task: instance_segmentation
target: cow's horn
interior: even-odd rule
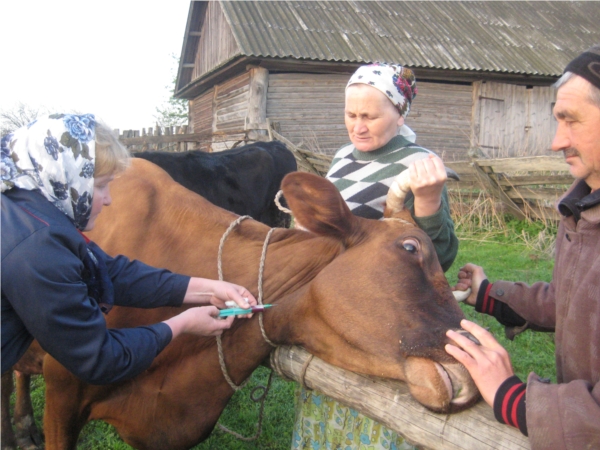
[[[409,179],[410,181],[410,175],[408,170],[403,170],[393,181],[388,192],[386,200],[386,205],[394,212],[398,212],[404,210],[404,201],[406,196],[410,189]],[[446,167],[447,177],[459,181],[460,179],[458,174],[452,169]]]
[[[447,175],[448,178],[453,179],[457,181],[460,181],[460,178],[457,172],[452,169],[445,167],[445,168]]]
[[[410,175],[408,170],[403,170],[393,181],[389,189],[386,200],[386,206],[396,213],[404,209],[404,201],[406,196],[410,189],[409,185]]]
[[[456,291],[458,290],[453,291],[453,294],[457,302],[461,302],[467,299],[470,295],[472,291],[471,288],[466,289],[468,290],[462,291]]]

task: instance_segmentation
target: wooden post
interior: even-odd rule
[[[261,67],[249,65],[247,69],[250,73],[250,78],[248,98],[248,109],[245,124],[261,124],[266,122],[266,110],[269,73],[267,69]],[[251,139],[256,139],[256,135],[267,135],[266,131],[262,130],[258,131],[252,131],[247,135]]]
[[[162,131],[161,127],[157,124],[155,126],[155,135],[158,136],[162,136]],[[156,146],[156,151],[158,151],[162,149],[162,145],[161,143],[157,143]]]
[[[219,85],[215,85],[215,86],[213,90],[213,95],[211,109],[213,115],[212,120],[212,130],[214,134],[218,131],[217,114],[217,102],[219,87]]]
[[[482,401],[466,411],[454,414],[436,414],[426,409],[412,398],[405,383],[377,378],[358,374],[330,365],[315,357],[308,361],[311,355],[301,347],[282,346],[273,351],[270,358],[270,366],[285,378],[304,383],[309,389],[316,389],[368,416],[403,435],[408,442],[425,449],[457,450],[461,449],[484,450],[488,449],[523,450],[530,449],[528,438],[522,435],[518,429],[497,422],[490,407]]]
[[[484,190],[485,190],[493,197],[501,201],[508,209],[509,213],[513,215],[519,220],[523,220],[527,217],[523,212],[502,189],[477,163],[477,161],[473,161],[472,164],[476,174]]]
[[[473,103],[472,106],[471,132],[470,141],[470,151],[472,151],[479,146],[480,124],[480,99],[482,83],[481,81],[477,81],[472,84],[473,89],[472,98]]]

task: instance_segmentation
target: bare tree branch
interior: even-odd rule
[[[24,103],[20,102],[17,105],[9,109],[0,109],[0,120],[1,134],[4,135],[30,123],[37,119],[37,117],[47,113],[46,108],[38,108],[32,107]]]

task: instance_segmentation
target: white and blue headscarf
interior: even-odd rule
[[[53,204],[71,219],[79,230],[84,230],[90,217],[94,184],[95,144],[95,117],[91,114],[80,115],[64,114],[54,114],[35,121],[3,137],[1,141],[1,191],[4,192],[15,187],[28,190],[38,190]]]

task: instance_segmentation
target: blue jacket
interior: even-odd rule
[[[86,241],[67,216],[59,210],[37,191],[29,191],[16,188],[1,194],[1,366],[3,374],[18,361],[35,337],[43,348],[75,375],[92,384],[107,384],[134,377],[149,367],[153,360],[172,339],[171,329],[164,323],[128,329],[107,329],[104,316],[96,300],[91,296],[85,280],[85,259],[88,254]],[[114,288],[114,305],[147,308],[166,306],[181,306],[190,278],[148,266],[138,261],[131,261],[122,256],[112,258],[100,250],[96,255],[103,259]]]

